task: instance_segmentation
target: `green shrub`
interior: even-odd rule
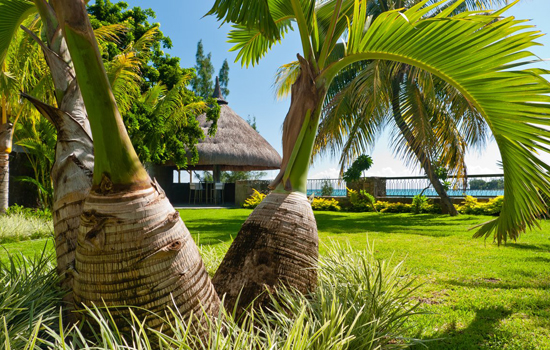
[[[26,218],[35,218],[47,220],[52,220],[52,212],[48,209],[30,208],[22,206],[16,204],[7,208],[6,213],[9,216],[20,215]]]
[[[331,196],[334,190],[334,188],[331,183],[330,180],[326,179],[325,179],[322,184],[321,189],[321,196]]]
[[[340,211],[341,207],[339,206],[339,202],[333,198],[326,199],[324,198],[314,198],[312,204],[312,209],[318,211]]]
[[[351,206],[349,211],[362,212],[366,212],[377,211],[375,206],[376,200],[373,196],[364,190],[357,191],[352,189],[347,188],[348,196]]]
[[[411,213],[412,211],[412,204],[406,204],[398,202],[399,203],[380,202],[376,203],[378,204],[377,209],[380,208],[379,211],[383,213]]]
[[[379,201],[374,204],[377,211],[384,213],[414,213],[414,204],[407,204],[398,202],[394,203]],[[441,213],[441,209],[439,205],[426,202],[421,207],[420,213],[427,213],[434,214]]]
[[[243,204],[243,208],[253,209],[257,207],[263,200],[266,196],[266,194],[261,193],[255,189],[253,189],[253,192],[252,196],[245,200]]]
[[[462,214],[477,215],[491,215],[495,216],[500,214],[504,200],[504,196],[499,196],[492,199],[485,203],[479,203],[477,199],[471,196],[466,196],[464,201],[462,205],[458,206],[457,210]]]
[[[412,202],[412,213],[417,214],[421,213],[428,203],[428,198],[422,194],[418,194],[413,197]]]
[[[26,240],[44,238],[53,236],[53,225],[50,211],[35,210],[18,206],[13,206],[9,207],[6,215],[0,215],[0,244],[12,242],[16,242]]]

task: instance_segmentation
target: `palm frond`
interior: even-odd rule
[[[133,100],[139,98],[140,91],[139,84],[141,82],[142,78],[140,74],[140,66],[142,62],[136,55],[134,52],[129,52],[118,55],[111,61],[105,65],[108,79],[111,85],[114,96],[121,113],[125,113],[131,106]]]
[[[256,65],[263,56],[270,50],[272,46],[281,41],[278,39],[270,39],[262,34],[259,29],[254,28],[250,29],[241,25],[234,25],[232,30],[228,34],[229,41],[227,42],[236,44],[229,51],[238,51],[238,52],[235,62],[240,61],[242,66]],[[286,18],[275,21],[275,24],[279,33],[278,37],[282,39],[291,27],[291,20]]]
[[[274,87],[276,96],[280,99],[288,96],[291,92],[291,88],[294,83],[298,77],[300,73],[300,66],[299,61],[293,61],[278,68],[275,78]]]
[[[96,39],[100,45],[105,42],[120,43],[120,36],[126,34],[130,29],[128,23],[117,23],[115,24],[105,25],[98,28],[94,30],[94,34]]]
[[[0,13],[2,14],[0,17],[0,66],[2,65],[7,54],[8,49],[12,41],[14,36],[19,28],[19,25],[29,16],[36,12],[36,9],[32,1],[22,0],[0,0]]]
[[[158,39],[160,32],[160,28],[157,26],[155,26],[145,32],[132,46],[133,50],[140,53],[145,53],[149,51],[151,47]]]
[[[215,15],[218,20],[225,22],[229,22],[239,24],[248,29],[256,29],[267,38],[272,40],[276,40],[280,39],[280,33],[269,8],[277,3],[285,3],[285,0],[216,0],[213,6],[206,15]]]

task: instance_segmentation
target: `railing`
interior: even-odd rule
[[[346,182],[342,179],[307,179],[307,195],[309,196],[313,194],[317,197],[321,196],[346,197]]]
[[[461,180],[455,186],[451,185],[447,192],[450,197],[463,197],[468,195],[475,197],[496,197],[504,194],[504,175],[500,174],[491,174],[487,175],[470,175],[466,177],[465,185]],[[386,196],[391,197],[412,197],[423,192],[423,195],[430,197],[437,197],[438,195],[427,177],[421,176],[412,176],[410,177],[389,177],[385,179]]]
[[[378,196],[383,196],[384,192],[386,197],[412,197],[421,193],[428,197],[438,197],[437,193],[426,176],[411,176],[407,177],[382,177],[372,178],[381,192]],[[450,197],[463,197],[467,195],[475,197],[496,197],[504,194],[504,175],[500,174],[490,174],[486,175],[468,175],[465,182],[459,180],[457,185],[451,185],[447,192]],[[344,180],[340,179],[308,179],[307,186],[307,195],[342,197],[346,197],[346,184]],[[448,179],[452,182],[453,179]]]

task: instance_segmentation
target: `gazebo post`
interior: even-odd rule
[[[214,165],[213,168],[213,181],[214,183],[218,183],[221,182],[221,170],[219,165]]]

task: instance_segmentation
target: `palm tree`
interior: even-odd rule
[[[311,292],[316,282],[315,269],[311,268],[318,254],[317,229],[310,205],[305,196],[307,175],[325,96],[334,78],[355,63],[373,60],[393,61],[413,66],[433,74],[454,87],[478,110],[491,129],[501,151],[506,179],[506,198],[501,216],[481,227],[475,235],[494,234],[497,241],[514,238],[528,227],[536,225],[537,215],[544,211],[544,202],[537,191],[549,192],[548,166],[535,156],[535,149],[547,150],[549,131],[537,125],[547,125],[550,84],[540,76],[541,70],[511,70],[523,64],[517,60],[533,55],[523,50],[535,44],[538,34],[514,18],[500,18],[505,9],[480,15],[476,12],[452,13],[463,1],[422,2],[404,11],[387,11],[374,18],[367,16],[369,0],[329,0],[320,2],[301,0],[217,0],[209,14],[216,14],[219,20],[236,23],[229,35],[243,65],[256,64],[270,47],[281,39],[293,24],[297,24],[304,56],[298,55],[299,70],[291,91],[291,104],[283,126],[283,159],[281,171],[273,183],[275,189],[249,217],[231,246],[213,280],[220,296],[225,294],[228,305],[234,304],[240,291],[239,306],[244,306],[267,288],[273,291],[280,282],[293,287],[304,293]],[[440,8],[438,15],[429,16]]]
[[[464,158],[467,147],[480,147],[484,144],[487,131],[487,125],[480,114],[453,87],[429,73],[420,71],[408,65],[382,62],[364,62],[350,67],[336,77],[329,90],[318,135],[313,153],[324,153],[330,150],[335,155],[340,149],[343,153],[340,158],[341,170],[354,157],[372,147],[376,139],[367,135],[389,125],[396,130],[392,144],[395,151],[410,165],[420,164],[441,200],[442,212],[455,217],[458,213],[437,174],[437,165],[449,169],[456,179],[465,179],[466,169]],[[368,15],[377,16],[385,10],[415,5],[418,1],[387,0],[371,3],[368,10]],[[506,4],[507,0],[464,2],[453,12],[457,13],[469,10],[481,10],[495,3]],[[294,76],[285,70],[295,68],[294,64],[281,67],[277,82],[280,88],[279,96],[287,93],[286,87],[292,82],[284,81]],[[374,94],[373,89],[379,89],[375,98],[369,98]]]
[[[185,318],[191,315],[201,316],[203,311],[209,314],[217,314],[219,300],[207,274],[197,248],[179,215],[171,205],[158,184],[150,179],[134,151],[115,102],[87,14],[84,0],[56,0],[51,2],[71,56],[94,138],[94,151],[95,157],[91,191],[85,200],[77,240],[75,267],[71,272],[74,278],[74,298],[77,303],[139,306],[137,313],[143,316],[144,309],[161,314],[167,306],[176,307]],[[129,313],[127,309],[114,310],[113,316],[117,321]],[[158,319],[151,319],[148,326],[157,327],[162,322]]]
[[[464,155],[468,146],[480,147],[486,139],[487,125],[479,113],[448,84],[432,75],[403,64],[388,64],[382,60],[363,64],[364,69],[356,70],[357,66],[350,69],[333,83],[329,92],[313,153],[320,154],[330,152],[335,155],[341,150],[340,161],[342,169],[356,156],[363,153],[375,143],[377,134],[385,127],[391,127],[393,131],[393,139],[391,143],[396,153],[400,156],[411,166],[420,164],[440,198],[443,212],[453,216],[458,214],[436,172],[437,165],[447,168],[456,178],[464,179],[466,169]]]
[[[94,164],[92,136],[86,110],[79,86],[76,80],[71,58],[54,10],[45,0],[35,0],[33,10],[39,12],[44,26],[47,40],[45,44],[30,30],[24,29],[42,48],[50,67],[56,90],[57,104],[58,108],[53,107],[28,94],[22,95],[32,102],[39,111],[51,121],[58,131],[56,158],[52,173],[54,188],[54,223],[56,238],[56,249],[59,275],[63,277],[62,286],[69,292],[65,299],[69,306],[73,303],[72,293],[75,273],[75,251],[80,224],[80,218],[84,211],[84,200],[88,195],[92,186],[92,172]],[[187,315],[200,309],[201,302],[207,310],[216,310],[218,301],[212,287],[204,273],[200,259],[193,249],[193,244],[184,244],[190,240],[185,228],[172,210],[163,222],[163,210],[157,212],[158,227],[147,227],[156,234],[151,234],[148,242],[151,246],[149,250],[155,249],[155,245],[166,243],[167,237],[162,235],[162,231],[168,230],[172,237],[183,235],[185,239],[180,240],[168,247],[162,247],[148,258],[147,262],[154,262],[153,267],[158,269],[158,265],[176,259],[175,269],[180,269],[188,264],[194,267],[187,272],[195,274],[196,280],[179,283],[171,275],[170,286],[154,286],[159,290],[151,292],[157,296],[177,287],[179,298],[176,305],[183,314]],[[107,65],[108,83],[114,88],[116,101],[124,109],[130,106],[131,95],[138,98],[140,91],[132,88],[140,78],[138,73],[140,64],[147,60],[147,52],[157,29],[152,29]],[[94,32],[100,43],[117,38],[117,34],[124,30],[120,24],[99,28]],[[13,11],[10,15],[15,18],[28,16],[28,11]],[[0,36],[0,44],[8,42],[13,38],[8,35]],[[165,200],[162,195],[158,199],[165,211],[169,210],[166,206]],[[161,300],[158,304],[163,307],[168,304],[174,306],[171,301]],[[136,283],[143,287],[148,285],[138,279]],[[192,252],[182,262],[184,252]],[[154,220],[148,220],[142,224],[154,224]],[[100,296],[95,302],[102,302],[104,296]],[[29,5],[26,0],[14,0]],[[123,297],[118,303],[128,302]],[[159,197],[153,194],[148,197]],[[90,278],[90,274],[82,276]],[[190,296],[188,301],[184,296]],[[110,300],[109,304],[117,302]],[[203,281],[198,285],[192,284]]]
[[[12,150],[13,136],[15,128],[21,116],[31,118],[35,117],[29,109],[28,105],[19,105],[19,91],[33,89],[35,94],[40,94],[42,98],[50,98],[49,94],[50,88],[49,75],[45,73],[46,65],[43,59],[37,53],[37,47],[30,41],[22,35],[17,35],[16,30],[32,11],[32,6],[29,2],[13,1],[13,2],[0,2],[0,9],[3,23],[0,27],[0,36],[9,38],[9,40],[0,42],[0,182],[0,214],[6,211],[8,204],[9,182],[9,156]],[[26,21],[26,25],[32,28],[40,27],[36,21],[31,19]],[[19,12],[26,15],[18,17]]]

